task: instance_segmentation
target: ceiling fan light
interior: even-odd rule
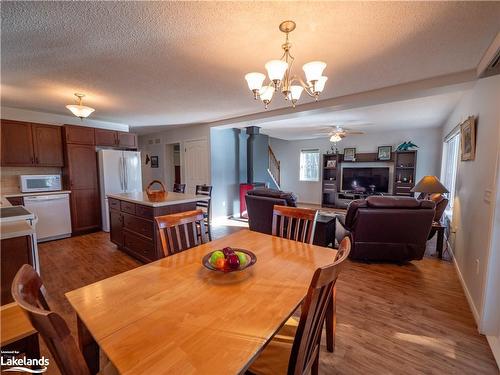
[[[271,101],[275,90],[269,86],[262,86],[259,91],[259,95],[261,99],[265,104],[267,100],[268,104]]]
[[[302,86],[298,85],[294,85],[290,87],[290,96],[291,100],[295,101],[299,100],[302,93],[304,89]]]
[[[324,89],[326,82],[328,79],[329,78],[325,76],[321,76],[315,83],[314,88],[314,92],[316,92],[321,93]]]
[[[339,134],[333,134],[330,138],[330,142],[336,143],[337,142],[341,141],[342,139]]]
[[[288,68],[288,63],[284,61],[280,60],[271,60],[265,64],[265,67],[268,73],[269,79],[273,81],[277,81],[275,80],[281,81],[285,73]]]
[[[81,118],[85,118],[95,111],[95,109],[93,108],[81,105],[67,105],[66,108],[71,111],[74,115]]]
[[[306,77],[306,80],[309,82],[318,81],[322,75],[323,71],[326,67],[326,63],[319,61],[313,61],[303,65],[303,69],[305,73]]]
[[[261,88],[263,83],[265,79],[265,75],[261,73],[257,72],[252,72],[245,75],[245,78],[247,82],[248,86],[251,91],[258,90]]]

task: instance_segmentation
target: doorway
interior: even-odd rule
[[[173,189],[174,183],[181,183],[182,179],[181,169],[180,150],[180,143],[174,143],[170,144],[166,144],[166,150],[165,177],[167,190]]]

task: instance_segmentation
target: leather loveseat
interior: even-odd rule
[[[297,198],[294,193],[284,192],[279,190],[263,188],[259,188],[248,191],[245,196],[250,230],[272,235],[272,227],[273,209],[274,205],[290,206],[295,207]]]
[[[337,240],[345,235],[350,235],[352,242],[352,249],[350,255],[352,259],[375,261],[389,261],[402,262],[422,259],[435,214],[435,202],[428,200],[419,200],[409,197],[372,196],[365,199],[355,200],[350,203],[345,216],[338,215]]]

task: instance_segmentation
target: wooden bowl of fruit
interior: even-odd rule
[[[229,272],[241,271],[255,264],[257,259],[253,252],[243,249],[226,247],[221,250],[216,250],[209,253],[204,256],[202,262],[205,267],[211,270],[228,273]]]

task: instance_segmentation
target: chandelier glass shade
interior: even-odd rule
[[[95,111],[95,109],[87,106],[82,105],[82,98],[86,96],[83,94],[76,93],[74,94],[77,99],[78,104],[68,105],[65,107],[69,110],[76,116],[80,118],[81,119],[88,117],[89,115]]]
[[[299,76],[297,76],[292,73],[294,58],[290,53],[291,45],[289,42],[289,33],[295,29],[296,25],[294,21],[285,21],[280,24],[279,29],[286,34],[286,42],[282,45],[283,53],[282,58],[268,61],[265,65],[269,82],[264,84],[266,77],[264,74],[257,72],[247,73],[245,77],[249,88],[252,92],[255,100],[261,99],[267,109],[270,102],[272,101],[274,93],[280,91],[286,100],[290,101],[294,108],[303,92],[318,100],[320,94],[324,89],[327,80],[328,78],[322,74],[327,64],[321,61],[313,61],[303,65],[303,69],[306,77],[305,81]]]

